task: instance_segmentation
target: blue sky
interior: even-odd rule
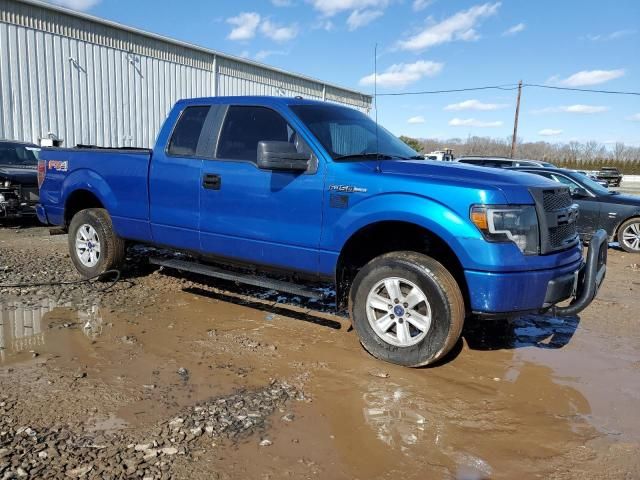
[[[366,92],[373,92],[373,46],[378,43],[378,93],[462,88],[523,82],[597,89],[640,91],[640,1],[552,0],[455,1],[451,0],[274,0],[229,2],[197,0],[179,2],[163,0],[55,0],[60,4],[136,27],[228,53],[249,58]],[[594,140],[609,144],[618,141],[640,146],[640,97],[557,91],[528,88],[523,91],[519,134],[524,140],[561,142]],[[422,96],[379,97],[379,121],[395,133],[419,137],[449,138],[476,135],[505,138],[512,132],[516,92],[495,90]]]

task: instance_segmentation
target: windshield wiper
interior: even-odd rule
[[[338,156],[333,159],[337,161],[339,160],[360,159],[371,159],[386,160],[399,159],[403,160],[414,159],[423,159],[423,157],[413,156],[415,157],[407,157],[399,155],[382,153],[370,152],[365,152],[367,153],[362,153],[343,155]]]

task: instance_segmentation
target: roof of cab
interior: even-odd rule
[[[308,99],[297,97],[263,96],[221,96],[217,97],[207,97],[178,100],[177,105],[193,105],[234,104],[247,105],[270,106],[308,105],[325,105],[342,106],[346,108],[354,108],[343,104],[339,104],[329,103],[325,101],[319,100]]]

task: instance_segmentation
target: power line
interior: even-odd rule
[[[614,94],[621,95],[631,95],[640,96],[640,92],[626,91],[613,91],[609,90],[587,89],[581,88],[563,87],[546,85],[534,84],[523,84],[524,87],[530,87],[550,89],[570,91],[584,92],[593,93]]]
[[[395,96],[418,95],[429,94],[452,93],[469,91],[486,90],[493,89],[510,91],[518,89],[518,84],[509,84],[505,85],[491,86],[476,87],[456,89],[442,90],[425,91],[409,92],[385,93],[378,93],[377,96]]]
[[[518,89],[518,84],[506,84],[499,85],[475,87],[454,89],[423,91],[405,92],[377,93],[377,96],[401,96],[424,95],[434,94],[453,93],[483,90],[495,90],[512,91]],[[619,95],[627,95],[640,96],[640,92],[626,91],[619,91],[592,89],[577,88],[525,83],[521,87],[528,87],[549,89],[590,93],[614,94]]]

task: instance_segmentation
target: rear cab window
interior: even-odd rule
[[[167,153],[172,156],[185,157],[198,156],[198,146],[202,136],[204,124],[210,110],[211,106],[192,106],[184,109],[174,128],[167,150]]]

